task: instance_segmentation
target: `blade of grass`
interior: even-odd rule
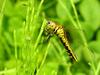
[[[31,38],[32,38],[32,28],[33,28],[33,24],[32,25],[33,17],[34,17],[34,0],[28,0],[28,6],[27,5],[26,24],[24,25],[24,34],[26,36],[26,39],[25,39],[25,44],[23,48],[23,51],[25,46],[25,49],[27,54],[26,55],[27,60],[29,60],[29,57],[31,59],[31,55],[30,54],[31,52],[30,51],[32,51],[32,41],[31,41]],[[29,50],[31,50],[29,51]],[[31,13],[30,13],[31,12]]]
[[[35,1],[33,0],[29,0],[30,2],[30,11],[31,9],[30,18],[30,22],[29,24],[30,28],[29,26],[30,33],[33,29],[33,24],[35,12],[34,13],[35,9],[34,4]]]
[[[82,27],[80,26],[82,26],[78,18],[78,14],[75,7],[73,0],[70,0],[71,4],[73,8],[74,13],[76,18],[77,25],[80,30],[79,33],[82,39],[84,45],[82,45],[88,49],[85,49],[86,52],[89,51],[87,52],[91,51],[88,47],[88,44],[85,36],[82,30]],[[92,56],[93,58],[92,53],[92,51],[90,55],[91,58],[89,59],[90,61],[88,62],[92,61],[90,62],[93,63]]]
[[[80,33],[81,37],[83,40],[85,46],[88,47],[88,45],[84,34],[82,30],[82,27],[80,26],[82,26],[79,21],[77,12],[74,4],[73,0],[70,0],[71,4],[73,8],[74,13],[76,18],[78,28],[80,29]]]
[[[30,8],[31,7],[27,6],[27,10],[26,19],[26,23],[25,30],[27,30],[29,26],[29,18],[30,12],[29,14],[30,10]],[[28,3],[28,5],[29,5],[29,4]]]
[[[33,33],[35,33],[35,29],[37,29],[35,25],[36,23],[37,22],[38,22],[39,17],[38,19],[39,15],[39,14],[41,10],[42,5],[44,1],[45,0],[41,0],[41,1],[38,8],[37,7],[37,11],[35,15],[34,16],[33,21],[34,19],[33,24],[34,22],[33,31],[34,29]]]
[[[2,25],[3,13],[6,2],[6,0],[4,0],[2,7],[0,11],[0,35],[2,30],[1,27],[2,29]]]
[[[66,61],[65,57],[63,55],[63,51],[60,51],[63,49],[61,47],[56,40],[57,39],[52,39],[52,43],[53,43],[55,47],[56,45],[57,50],[59,51],[63,61],[61,61],[65,64],[67,64]]]
[[[17,62],[18,64],[17,60],[17,56],[18,58],[17,53],[17,44],[16,35],[16,31],[15,29],[13,33],[14,41],[14,45],[15,53],[16,65],[16,75],[19,75],[17,73],[18,67]]]
[[[7,73],[12,73],[12,72],[16,73],[16,69],[14,68],[10,69],[9,69],[5,71],[4,69],[4,71],[0,71],[0,75],[5,75]]]
[[[40,31],[35,44],[34,47],[33,51],[35,51],[39,43],[39,42],[41,39],[42,34],[44,30],[44,28],[46,24],[46,20],[44,18],[44,20],[41,27]]]
[[[87,63],[91,66],[93,73],[94,71],[94,75],[96,75],[95,72],[96,72],[95,65],[92,63]]]
[[[70,0],[71,4],[73,8],[74,13],[75,15],[78,28],[82,31],[78,32],[80,33],[82,40],[83,38],[84,46],[88,48],[88,46],[87,41],[84,34],[82,30],[82,27],[80,26],[82,26],[79,21],[77,12],[74,4],[73,0]],[[89,50],[90,49],[88,49],[88,50]]]
[[[6,1],[7,0],[4,0],[0,13],[1,16],[3,13]]]
[[[60,4],[67,14],[72,23],[76,29],[78,29],[77,25],[72,16],[71,15],[71,14],[68,10],[68,9],[63,3],[61,0],[58,0],[59,4]]]
[[[38,8],[36,15],[36,19],[37,18],[41,10],[42,5],[44,1],[45,0],[41,0],[41,1]]]
[[[14,43],[15,55],[16,61],[17,59],[17,45],[16,34],[16,30],[14,30],[13,35],[14,39]]]
[[[79,25],[77,25],[77,24],[74,20],[73,18],[69,11],[68,11],[68,8],[62,2],[61,0],[58,0],[59,3],[60,3],[64,10],[65,10],[65,12],[66,12],[69,18],[76,29],[80,29],[80,28],[82,29],[78,19],[77,12],[76,12],[75,6],[72,4],[73,9],[74,8],[74,12]],[[87,43],[84,35],[84,36],[83,31],[79,32],[83,40],[84,44],[87,47]],[[72,3],[72,1],[71,2]],[[73,6],[74,6],[74,7]]]
[[[40,70],[41,70],[46,59],[46,55],[47,56],[50,45],[50,42],[49,42],[46,48],[45,54],[43,60],[42,61],[39,69],[37,69],[37,71],[36,75],[39,75]]]
[[[32,25],[34,14],[34,7],[33,7],[31,15],[30,24],[30,29],[31,31],[31,26],[34,26]]]
[[[8,53],[8,57],[12,57],[11,53],[10,49],[11,50],[6,41],[4,37],[2,36],[0,36],[0,41],[2,44],[2,46],[4,46],[7,53]]]
[[[63,51],[60,50],[62,50],[60,46],[60,44],[58,44],[57,40],[53,39],[52,40],[53,45],[55,45],[57,49],[60,53],[60,55],[62,58],[61,63],[63,63],[63,65],[64,65],[67,72],[67,74],[65,75],[69,74],[67,75],[72,75],[71,70],[70,72],[71,63],[67,63],[66,60],[66,58],[64,56]]]
[[[97,68],[95,72],[95,75],[99,75],[100,69],[100,60],[97,67]]]

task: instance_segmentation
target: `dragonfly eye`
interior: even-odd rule
[[[47,24],[50,25],[50,21],[48,21]]]

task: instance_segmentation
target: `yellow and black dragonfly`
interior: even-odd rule
[[[49,36],[48,37],[55,35],[54,34],[58,36],[59,37],[67,52],[72,62],[73,61],[77,61],[77,59],[70,46],[67,38],[66,33],[63,26],[61,25],[59,25],[52,21],[47,21],[47,24],[44,31],[45,31],[45,34]]]

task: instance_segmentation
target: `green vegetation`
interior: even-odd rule
[[[0,75],[100,75],[100,0],[0,0]],[[67,35],[71,34],[69,39],[71,47],[76,55],[78,60],[79,61],[75,63],[71,63],[64,47],[60,41],[58,37],[54,36],[50,38],[50,41],[46,40],[47,36],[44,36],[44,30],[46,23],[48,19],[56,22],[61,25],[63,25],[65,29],[69,34],[65,34]]]

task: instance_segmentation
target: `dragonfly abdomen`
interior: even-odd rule
[[[62,26],[60,27],[56,30],[57,37],[58,36],[65,47],[68,54],[72,62],[73,61],[77,61],[77,60],[73,52],[72,51],[72,50],[69,45],[66,35]]]

